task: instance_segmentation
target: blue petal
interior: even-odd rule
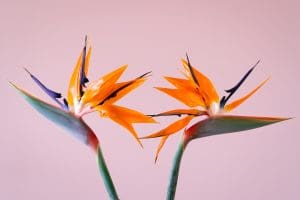
[[[86,78],[85,70],[85,66],[86,68],[85,64],[87,49],[87,36],[85,36],[85,44],[83,49],[82,60],[81,72],[79,73],[81,73],[80,76],[80,84],[81,86],[85,86],[85,82],[86,83],[89,81],[87,77]]]
[[[30,76],[39,87],[49,96],[56,102],[60,105],[60,107],[64,109],[64,110],[68,110],[68,108],[67,104],[63,104],[59,101],[57,99],[62,97],[61,93],[58,93],[46,87],[41,81],[25,68],[24,68],[25,70]]]

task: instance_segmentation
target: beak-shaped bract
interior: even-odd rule
[[[12,83],[11,84],[14,88],[18,90],[18,91],[31,106],[48,119],[53,122],[67,130],[70,133],[75,137],[85,144],[89,146],[94,150],[96,151],[98,143],[98,140],[96,136],[88,125],[80,118],[74,116],[71,112],[67,112],[62,109],[58,107],[53,106],[33,96]]]
[[[185,135],[191,139],[200,138],[214,135],[230,133],[244,131],[257,128],[276,123],[290,119],[290,118],[263,117],[247,116],[224,115],[223,115],[218,116],[210,117],[204,120],[198,122],[193,125],[185,131]]]

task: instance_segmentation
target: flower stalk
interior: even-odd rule
[[[117,193],[113,182],[106,164],[104,157],[102,153],[102,151],[99,145],[98,146],[97,150],[98,164],[99,170],[101,175],[106,189],[108,193],[111,200],[119,200],[118,194]]]
[[[175,197],[177,185],[179,173],[180,167],[181,162],[184,151],[187,145],[187,142],[185,142],[184,138],[182,138],[178,145],[176,153],[173,159],[169,180],[168,190],[167,191],[167,195],[166,199],[169,200],[173,200]]]
[[[175,87],[174,88],[156,87],[159,91],[161,91],[185,104],[188,108],[174,109],[157,114],[149,115],[153,117],[172,116],[177,116],[180,118],[159,131],[140,138],[145,139],[161,137],[161,139],[156,152],[155,161],[157,160],[158,156],[166,141],[170,136],[185,128],[186,128],[177,149],[173,162],[170,174],[166,200],[173,200],[175,196],[181,162],[184,151],[187,145],[191,140],[216,135],[245,131],[284,121],[291,118],[273,117],[245,116],[237,115],[228,115],[227,113],[231,111],[240,105],[249,98],[263,86],[269,79],[262,81],[259,85],[246,95],[234,101],[227,103],[231,96],[235,93],[257,66],[259,61],[252,67],[247,72],[237,84],[233,87],[231,89],[225,90],[228,94],[220,98],[213,84],[208,77],[207,77],[191,65],[188,55],[186,60],[182,59],[182,63],[184,68],[183,74],[186,79],[166,76],[164,78]],[[202,119],[191,126],[187,127],[192,120],[198,117],[202,117]]]

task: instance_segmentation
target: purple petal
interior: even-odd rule
[[[37,85],[49,96],[56,102],[60,105],[60,107],[66,110],[68,110],[68,106],[65,105],[67,104],[63,104],[59,101],[57,99],[62,97],[61,93],[56,92],[48,88],[36,77],[28,70],[25,68],[24,68],[25,70],[30,76]]]

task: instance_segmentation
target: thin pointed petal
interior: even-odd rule
[[[165,76],[164,78],[173,85],[177,88],[179,89],[181,88],[185,88],[185,89],[193,91],[193,92],[196,91],[192,84],[191,84],[190,80],[178,78],[171,77]]]
[[[195,68],[191,66],[192,69],[195,76],[198,81],[199,85],[195,84],[199,89],[199,92],[202,97],[206,103],[207,106],[209,106],[214,102],[219,102],[219,97],[213,84],[210,79],[200,72]],[[189,69],[189,65],[187,61],[183,59],[182,58],[182,62],[185,69],[187,75],[190,80],[193,78]]]
[[[275,123],[290,119],[291,118],[284,118],[266,117],[244,116],[222,115],[224,116],[219,116],[208,118],[197,123],[192,126],[187,130],[185,134],[191,136],[189,137],[198,138],[205,137],[215,135],[229,133],[244,131],[257,128]]]
[[[99,103],[99,105],[108,104],[112,104],[114,103],[126,95],[130,92],[138,87],[146,81],[146,76],[151,72],[149,72],[131,81],[123,82],[115,84],[113,91],[104,99]]]
[[[153,115],[148,115],[152,117],[164,116],[168,116],[177,115],[175,116],[181,117],[183,115],[187,115],[198,116],[207,114],[207,112],[206,111],[202,111],[195,109],[174,109],[176,110],[172,110],[168,111]]]
[[[249,93],[243,97],[237,100],[233,101],[233,102],[226,105],[225,105],[224,109],[227,113],[228,112],[236,108],[237,107],[250,97],[265,84],[269,79],[269,78],[267,79],[261,83],[253,90]]]
[[[135,110],[120,106],[115,105],[111,105],[109,106],[105,106],[103,107],[99,106],[99,110],[97,107],[96,109],[100,111],[101,112],[102,110],[106,111],[106,113],[110,112],[114,114],[113,115],[120,117],[118,118],[122,118],[125,120],[130,123],[156,123],[156,121],[152,118],[149,116],[145,115],[142,113]]]
[[[35,76],[31,73],[28,69],[24,68],[25,70],[30,76],[37,85],[48,95],[52,98],[61,98],[61,94],[52,90],[48,88]]]
[[[230,98],[238,89],[248,77],[253,71],[259,63],[260,61],[260,60],[251,68],[250,68],[247,72],[237,84],[233,87],[231,89],[225,90],[225,91],[230,94],[227,96],[223,96],[220,102],[220,107],[223,108],[226,104],[227,102]]]
[[[178,93],[174,96],[171,97],[173,97],[180,101],[186,102],[190,102],[193,101],[199,106],[205,107],[205,103],[203,98],[199,94],[199,88],[195,88],[194,84],[189,80],[185,79],[171,77],[167,77],[166,75],[165,79],[177,88],[176,90],[174,89],[170,89],[174,92],[172,93]],[[179,94],[185,94],[183,97]]]
[[[90,60],[92,48],[90,46],[88,50],[88,51],[82,62],[83,63],[84,61],[84,65],[82,65],[81,70],[80,79],[80,83],[82,86],[86,86],[84,85],[89,81],[87,77],[88,73]],[[85,47],[86,49],[86,46]]]
[[[90,61],[92,49],[92,47],[90,46],[87,54],[85,62],[86,62],[85,65],[84,71],[86,76],[88,75]]]
[[[142,146],[142,142],[138,139],[138,135],[134,129],[132,125],[132,123],[139,123],[143,122],[147,123],[151,123],[155,122],[154,120],[149,117],[142,114],[136,111],[128,109],[123,107],[113,105],[109,105],[101,108],[97,107],[96,109],[99,109],[100,112],[105,112],[105,115],[104,115],[100,113],[100,115],[109,117],[112,120],[125,128],[131,133],[138,143]]]
[[[33,96],[17,86],[12,83],[11,84],[12,86],[20,92],[20,93],[29,104],[40,113],[44,116],[51,121],[67,130],[70,133],[82,142],[88,145],[89,145],[95,150],[98,142],[97,138],[91,129],[86,125],[84,121],[80,118],[75,117],[74,115],[59,108],[51,105]]]
[[[80,72],[82,61],[82,53],[81,53],[78,59],[71,77],[69,83],[67,98],[67,100],[70,106],[74,106],[74,103],[78,101],[79,101],[80,97]]]
[[[28,69],[24,68],[27,73],[29,74],[32,79],[45,93],[59,105],[60,105],[60,107],[66,110],[67,110],[67,106],[66,106],[59,101],[58,102],[57,98],[61,98],[62,96],[61,94],[52,90],[48,88],[35,76],[31,73]]]
[[[163,136],[161,139],[156,152],[155,157],[155,163],[156,163],[160,152],[162,149],[165,143],[169,136],[168,134],[167,136]]]
[[[187,64],[187,68],[191,77],[192,77],[193,82],[198,86],[200,86],[199,83],[198,78],[195,74],[194,69],[191,65],[187,52],[186,54]]]
[[[173,89],[160,87],[156,87],[154,88],[160,91],[165,93],[181,102],[190,107],[204,106],[205,105],[201,98],[196,94],[186,90],[182,89]]]
[[[110,94],[113,90],[116,82],[127,68],[128,66],[129,65],[125,65],[109,73],[95,81],[89,84],[82,98],[82,102],[87,103],[87,102],[94,106],[98,104]]]
[[[115,70],[109,73],[102,77],[103,81],[106,82],[110,82],[111,84],[116,82],[128,67],[128,65],[124,65]]]
[[[175,133],[179,131],[188,125],[190,121],[195,117],[193,116],[186,116],[186,117],[176,121],[165,128],[155,133],[151,134],[147,136],[141,137],[141,139],[144,139],[153,138],[167,136]]]
[[[85,38],[85,42],[82,52],[82,58],[80,72],[80,87],[85,84],[86,79],[87,80],[85,72],[86,56],[87,39],[87,35]],[[80,88],[81,90],[83,89],[81,88]]]

